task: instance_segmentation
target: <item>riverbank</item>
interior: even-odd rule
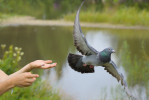
[[[1,20],[0,25],[0,26],[4,27],[5,26],[16,26],[25,25],[40,26],[68,26],[66,27],[70,26],[71,28],[74,24],[74,22],[73,21],[59,20],[47,20],[35,19],[34,17],[26,16],[15,16],[5,19]],[[87,27],[100,28],[104,28],[119,29],[147,29],[148,31],[149,27],[147,26],[141,26],[137,25],[133,26],[129,26],[117,24],[116,25],[103,23],[98,23],[80,22],[82,27]]]

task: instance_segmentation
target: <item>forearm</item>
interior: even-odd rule
[[[0,71],[0,82],[4,80],[9,76],[1,70]]]
[[[9,90],[14,87],[16,86],[14,85],[12,80],[14,80],[8,77],[6,80],[0,82],[0,95],[1,95]]]

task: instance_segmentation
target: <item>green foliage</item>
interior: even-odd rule
[[[14,13],[16,14],[23,15],[27,15],[34,16],[38,18],[44,18],[42,19],[52,18],[50,19],[55,18],[59,18],[59,16],[66,12],[74,10],[72,7],[74,7],[74,5],[75,5],[79,2],[79,5],[81,1],[77,0],[79,1],[74,1],[73,2],[69,0],[64,0],[66,1],[62,0],[61,1],[53,0],[24,0],[26,1],[22,0],[1,0],[0,3],[0,12],[10,14]]]
[[[64,14],[72,12],[76,10],[76,8],[77,10],[80,4],[81,4],[82,0],[14,0],[16,1],[12,0],[0,0],[0,12],[3,13],[9,14],[26,15],[34,16],[38,18],[48,19],[52,19],[61,18]],[[101,6],[101,0],[99,4],[95,4],[94,2],[94,7],[98,9],[99,8],[101,8],[100,4]],[[89,6],[91,2],[86,2],[86,5]],[[98,2],[100,1],[95,1]],[[96,5],[98,6],[95,6]]]
[[[0,11],[0,23],[3,19],[7,19],[11,17],[16,16],[15,14],[11,14],[1,13]]]
[[[13,93],[12,94],[10,93],[11,91],[6,93],[0,97],[1,99],[2,100],[60,100],[60,95],[59,97],[58,93],[54,92],[50,86],[50,85],[46,83],[48,82],[41,82],[41,81],[39,78],[38,81],[35,82],[31,87],[21,88],[15,88]]]
[[[24,54],[24,52],[22,52],[22,48],[14,47],[12,46],[14,45],[9,46],[8,50],[6,50],[6,45],[4,44],[1,45],[1,49],[2,55],[0,56],[2,56],[0,60],[0,68],[8,74],[10,74],[18,70],[18,67],[15,67],[19,65],[18,64]]]
[[[145,10],[140,10],[134,7],[126,8],[125,6],[123,9],[123,7],[118,10],[114,10],[113,8],[113,10],[105,9],[105,10],[101,12],[93,11],[81,11],[80,14],[80,20],[84,22],[88,22],[101,23],[106,23],[117,24],[134,25],[140,25],[149,26],[149,11],[144,9]],[[72,14],[65,15],[64,18],[65,20],[74,21],[76,13],[72,13]]]
[[[60,97],[57,92],[53,91],[49,84],[46,82],[41,81],[41,77],[40,79],[39,77],[35,83],[34,82],[32,86],[24,88],[17,88],[13,89],[14,91],[12,95],[11,95],[10,91],[4,94],[0,97],[0,100],[60,100]],[[16,66],[18,66],[20,61],[21,61],[21,59],[24,54],[22,51],[22,49],[18,47],[14,47],[13,45],[9,46],[7,50],[7,48],[5,44],[2,44],[1,47],[0,51],[1,55],[0,64],[0,69],[1,69],[8,74],[10,74],[18,70],[20,68]]]
[[[89,22],[100,22],[116,24],[136,25],[145,25],[149,26],[149,3],[143,2],[138,2],[134,0],[104,0],[104,2],[101,0],[86,0],[86,1],[83,8],[82,6],[82,9],[86,9],[86,11],[82,11],[80,16],[82,21]],[[75,13],[83,0],[0,0],[0,10],[1,14],[0,15],[0,19],[2,18],[9,17],[9,16],[14,14],[19,15],[26,15],[33,16],[37,18],[46,19],[58,19],[64,17],[65,20],[69,20],[74,21]],[[124,1],[121,3],[119,2]],[[64,15],[67,14],[66,16]]]

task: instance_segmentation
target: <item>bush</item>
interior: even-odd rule
[[[0,68],[5,72],[8,74],[10,74],[18,70],[20,68],[17,67],[19,63],[20,62],[22,57],[24,54],[24,52],[22,52],[22,48],[14,47],[12,46],[14,45],[9,46],[8,50],[6,50],[6,45],[4,44],[2,45],[1,46],[1,53],[2,53],[0,61]]]

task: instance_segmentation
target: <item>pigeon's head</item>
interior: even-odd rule
[[[105,53],[110,54],[115,53],[115,50],[112,48],[107,48],[103,50]]]
[[[101,57],[98,57],[102,59],[100,60],[104,62],[109,62],[111,59],[111,54],[116,52],[115,51],[115,50],[111,48],[108,48],[104,49],[104,50],[100,52],[99,56]]]

